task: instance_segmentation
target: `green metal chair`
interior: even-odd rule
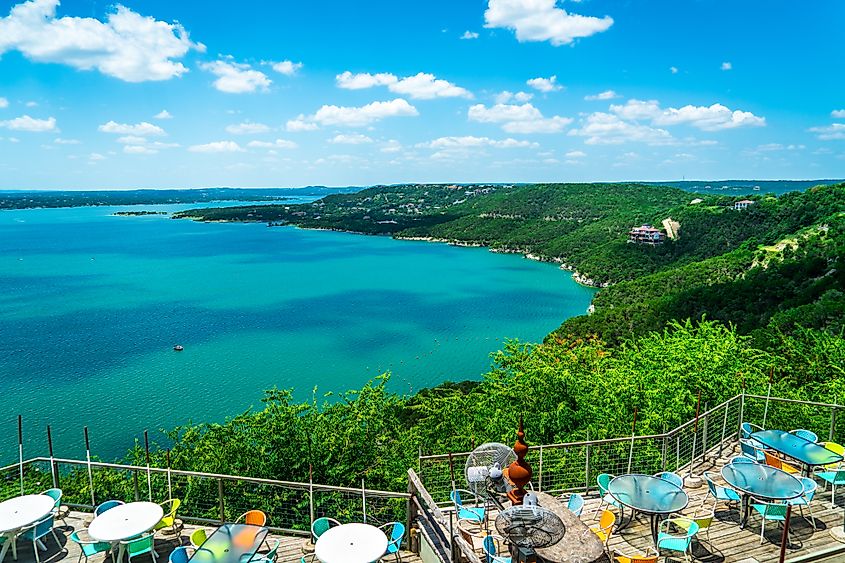
[[[166,528],[170,528],[175,537],[178,539],[182,528],[181,523],[176,517],[176,513],[181,504],[181,500],[177,498],[170,499],[160,504],[164,512],[164,514],[160,521],[154,526],[153,530],[156,531],[161,530]]]
[[[780,522],[785,522],[788,504],[784,503],[770,503],[759,501],[751,504],[751,508],[761,515],[762,519],[761,523],[760,544],[762,545],[764,538],[765,523],[769,520]],[[787,531],[787,542],[789,543],[788,529]]]
[[[597,476],[597,484],[599,489],[599,493],[601,497],[601,501],[594,514],[594,520],[597,519],[603,508],[608,505],[616,508],[620,508],[619,503],[608,493],[608,486],[610,482],[614,477],[612,474],[603,473]]]
[[[203,528],[198,528],[192,532],[189,538],[191,545],[195,548],[199,547],[206,541],[207,537],[207,531]]]
[[[340,522],[332,518],[326,517],[316,518],[311,526],[312,543],[316,543],[317,539],[330,528],[335,526],[339,526]]]
[[[699,525],[691,519],[678,517],[679,518],[670,518],[661,522],[656,546],[658,550],[667,550],[683,553],[686,561],[691,563],[691,546],[692,540],[699,529]],[[678,529],[685,532],[682,534],[672,533],[670,530],[673,525]]]
[[[69,537],[70,540],[78,544],[80,548],[80,555],[77,563],[81,562],[83,555],[87,563],[88,558],[99,553],[109,552],[111,549],[111,544],[108,542],[101,542],[88,538],[83,539],[80,531],[74,531]]]
[[[153,561],[156,561],[157,557],[154,544],[154,533],[147,533],[136,538],[120,542],[124,548],[127,555],[129,563],[131,563],[132,558],[148,553],[151,555]]]
[[[40,563],[39,550],[37,544],[38,540],[51,533],[61,550],[65,550],[61,546],[59,540],[54,531],[54,517],[51,512],[48,516],[26,528],[24,530],[19,537],[25,540],[30,540],[33,546],[36,562]]]

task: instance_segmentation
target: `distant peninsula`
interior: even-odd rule
[[[159,211],[141,210],[139,211],[119,211],[114,213],[113,215],[118,216],[138,216],[161,215],[167,215],[170,213],[163,211]]]

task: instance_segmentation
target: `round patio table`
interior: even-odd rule
[[[315,545],[315,556],[323,563],[370,563],[377,560],[385,554],[388,544],[387,536],[378,528],[364,523],[351,523],[329,528],[319,537]]]
[[[119,543],[118,561],[122,561],[124,546],[121,542],[138,536],[150,530],[160,521],[164,514],[161,506],[151,502],[133,502],[114,507],[95,517],[88,529],[88,534],[95,540],[114,544]]]
[[[35,523],[49,514],[55,506],[55,499],[45,495],[36,494],[20,496],[0,502],[0,536],[7,538],[0,551],[0,561],[2,561],[11,543],[13,550],[13,554],[16,559],[16,549],[14,537],[21,529]]]
[[[659,525],[658,516],[666,515],[683,510],[688,505],[689,497],[683,489],[668,481],[654,476],[642,474],[632,474],[615,477],[608,485],[608,493],[623,507],[622,512],[626,506],[632,509],[631,521],[636,511],[650,515],[652,537],[656,547]],[[620,520],[625,515],[621,513]]]
[[[798,497],[803,493],[803,485],[799,479],[779,469],[766,465],[754,463],[726,464],[721,470],[722,477],[728,484],[742,494],[742,503],[741,528],[746,524],[749,514],[749,506],[750,498],[754,497],[763,500],[786,500]]]

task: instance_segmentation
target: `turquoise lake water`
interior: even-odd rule
[[[24,416],[25,455],[46,455],[46,424],[52,427],[57,456],[84,456],[83,425],[89,425],[93,452],[106,459],[121,456],[144,431],[173,427],[187,421],[218,421],[260,404],[264,388],[293,388],[297,398],[308,399],[316,385],[319,394],[357,388],[384,371],[392,371],[391,387],[408,393],[443,381],[477,378],[491,366],[490,356],[506,337],[537,342],[566,318],[585,312],[595,291],[575,284],[567,272],[517,256],[431,243],[254,224],[206,224],[160,216],[116,217],[114,211],[138,209],[177,211],[198,205],[20,210],[0,212],[0,437],[0,461],[17,458],[16,415]],[[173,352],[175,344],[184,345],[184,352]]]

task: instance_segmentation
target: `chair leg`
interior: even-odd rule
[[[763,544],[764,538],[765,521],[765,517],[764,517],[761,522],[760,544],[761,545]]]
[[[38,551],[37,540],[38,539],[33,539],[33,548],[35,556],[36,562],[40,563],[40,559]]]

